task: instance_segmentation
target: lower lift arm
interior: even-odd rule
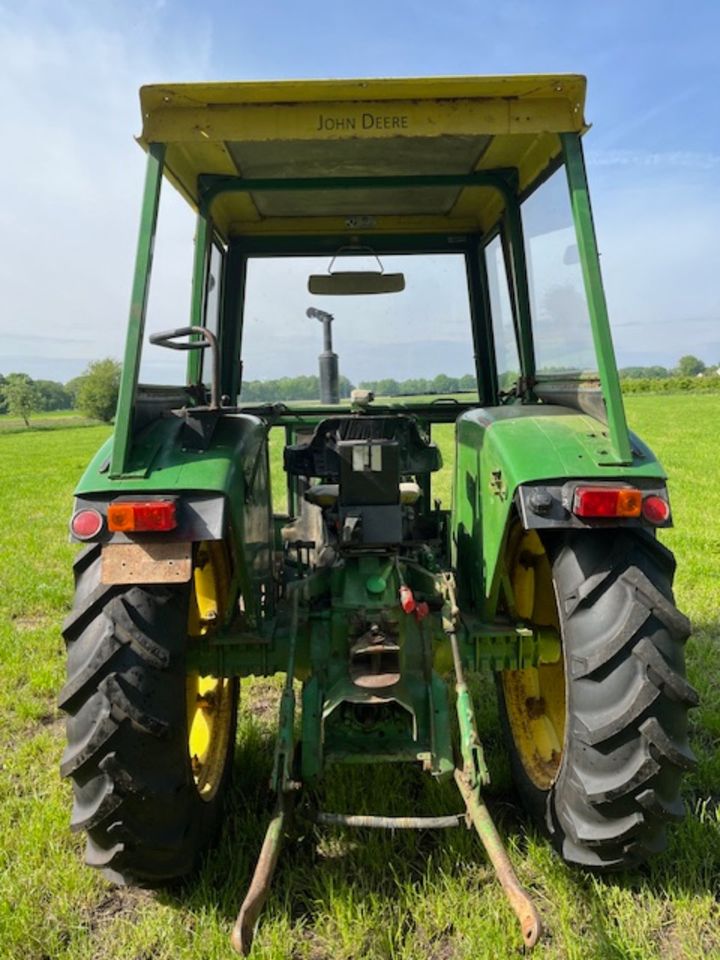
[[[456,699],[463,763],[463,770],[455,769],[455,780],[465,803],[468,819],[474,827],[482,842],[511,905],[520,922],[525,945],[529,948],[536,944],[542,932],[542,926],[539,915],[529,896],[520,884],[496,827],[482,798],[481,786],[490,781],[476,725],[472,703],[464,676],[456,632],[459,614],[455,600],[454,585],[451,578],[445,579],[447,601],[444,625],[451,647],[455,676]]]

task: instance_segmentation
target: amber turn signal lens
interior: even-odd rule
[[[108,508],[108,529],[114,532],[165,532],[173,529],[177,526],[176,505],[173,500],[159,500],[157,501],[123,501],[111,503]]]
[[[622,517],[639,517],[642,509],[642,496],[641,491],[634,489],[623,489],[618,492],[616,515]]]

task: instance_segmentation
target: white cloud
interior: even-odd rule
[[[29,332],[38,342],[25,358],[7,341],[0,356],[0,371],[25,360],[24,369],[37,376],[65,378],[79,372],[89,360],[105,355],[122,356],[142,192],[144,154],[132,140],[140,125],[138,87],[157,76],[188,78],[204,69],[205,47],[185,51],[167,31],[159,42],[157,20],[154,31],[142,29],[147,9],[143,4],[107,5],[39,4],[0,10],[0,87],[5,93],[3,108],[4,142],[0,157],[0,176],[5,187],[0,213],[0,230],[6,239],[0,264],[0,283],[4,292],[0,333]],[[189,228],[181,201],[169,199],[163,231],[171,236]],[[187,315],[177,316],[186,301],[179,295],[176,310],[172,284],[166,310],[176,324],[185,322]],[[126,27],[121,16],[133,15],[134,29]],[[158,242],[158,267],[162,271],[163,254]]]
[[[214,71],[232,75],[222,64],[241,64],[244,70],[278,76],[311,72],[311,62],[325,74],[369,73],[443,71],[438,47],[434,35],[400,47],[395,36],[406,35],[406,22],[396,34],[377,34],[378,56],[368,60],[362,32],[348,40],[348,15],[334,4],[331,26],[346,43],[327,43],[321,63],[317,56],[317,30],[310,25],[303,36],[294,27],[307,19],[305,7],[293,7],[289,22],[270,10],[252,13],[250,28],[243,30],[241,10],[216,12],[216,21],[233,25],[211,42],[210,12],[147,0],[66,0],[0,5],[0,88],[3,94],[3,146],[0,152],[0,175],[4,187],[0,229],[4,240],[0,268],[3,308],[0,317],[0,372],[21,368],[37,376],[69,378],[96,357],[122,354],[140,209],[144,159],[132,136],[140,127],[137,91],[143,82],[210,78]],[[693,103],[682,90],[677,99],[658,98],[663,111],[669,106],[667,151],[637,149],[636,123],[614,128],[601,142],[631,144],[625,149],[594,150],[595,131],[588,138],[588,163],[609,303],[620,356],[634,354],[671,362],[681,353],[693,352],[714,361],[720,315],[715,249],[720,211],[717,171],[720,156],[673,137],[673,112]],[[184,205],[166,187],[151,305],[156,328],[182,325],[187,318],[191,226]],[[531,33],[520,44],[496,24],[487,69],[533,68],[529,44],[546,63],[558,59]],[[476,61],[476,44],[467,38],[452,53],[453,67]],[[613,89],[609,74],[591,81],[591,91]],[[155,366],[158,377],[173,355],[162,353]],[[698,144],[714,147],[707,137]],[[25,340],[6,340],[8,333]]]

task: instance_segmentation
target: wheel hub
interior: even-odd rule
[[[187,677],[186,692],[188,748],[195,784],[202,799],[208,801],[214,797],[222,778],[232,723],[232,699],[231,680],[200,676],[192,674]]]
[[[563,658],[559,656],[551,663],[541,662],[535,667],[503,671],[501,677],[508,719],[514,742],[526,773],[535,786],[543,790],[548,790],[556,778],[561,762],[565,730],[566,695]],[[510,576],[518,617],[538,628],[552,628],[559,636],[559,623],[554,595],[550,563],[539,536],[533,531],[524,531],[518,528],[510,540]]]

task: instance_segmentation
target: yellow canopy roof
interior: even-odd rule
[[[220,194],[212,204],[212,217],[221,235],[390,232],[405,233],[475,231],[491,228],[502,208],[501,195],[492,187],[446,182],[435,185],[399,184],[381,189],[367,182],[367,177],[450,177],[497,170],[516,169],[520,191],[526,189],[560,154],[559,132],[584,132],[585,77],[575,75],[210,83],[144,86],[140,91],[143,125],[140,144],[166,143],[166,174],[194,207],[200,204],[199,176],[210,175],[248,179],[251,189]],[[338,178],[363,178],[340,189],[325,187],[318,182]],[[295,181],[309,178],[318,180],[311,190]]]

